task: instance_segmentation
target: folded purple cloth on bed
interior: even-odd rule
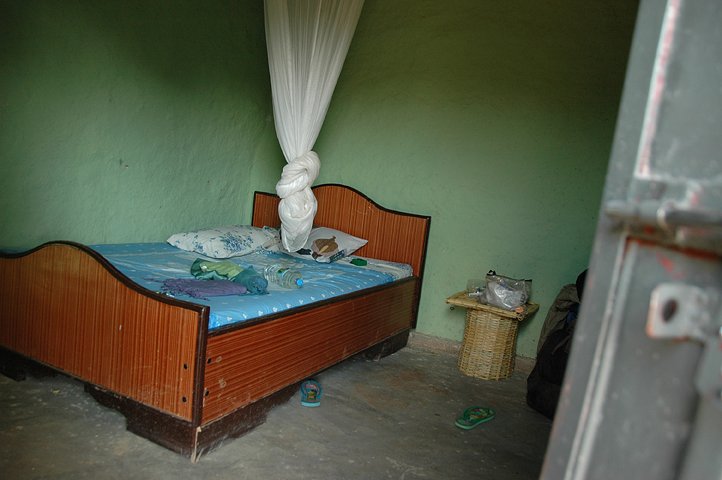
[[[248,289],[244,286],[229,280],[216,280],[180,279],[167,279],[162,282],[161,290],[171,295],[186,295],[199,299],[208,300],[208,297],[245,294]]]

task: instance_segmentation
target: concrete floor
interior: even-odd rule
[[[386,479],[538,479],[552,423],[525,404],[526,371],[517,370],[512,377],[498,381],[485,381],[464,375],[456,368],[457,356],[413,345],[376,362],[355,357],[316,376],[324,390],[320,408],[302,407],[299,392],[286,404],[271,410],[264,425],[201,458],[198,464],[125,430],[125,417],[96,403],[78,382],[62,376],[16,382],[0,375],[0,478],[7,480],[102,478],[107,479]],[[454,420],[469,406],[483,406],[495,409],[496,418],[467,432],[454,425]]]

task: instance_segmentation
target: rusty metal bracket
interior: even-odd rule
[[[722,316],[719,308],[720,292],[713,289],[704,289],[690,285],[671,283],[664,283],[656,286],[652,293],[646,328],[647,335],[652,338],[659,339],[689,340],[701,342],[705,345],[703,356],[695,380],[695,385],[699,394],[709,399],[718,409],[722,410]]]

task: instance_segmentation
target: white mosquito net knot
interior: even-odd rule
[[[314,151],[309,151],[293,160],[284,167],[281,178],[276,186],[276,191],[281,199],[278,210],[282,223],[281,233],[284,249],[293,252],[302,248],[307,241],[317,209],[317,201],[311,190],[311,186],[319,174],[320,162],[318,155]]]

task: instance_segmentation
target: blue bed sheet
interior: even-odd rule
[[[277,263],[302,271],[304,285],[292,291],[270,283],[267,295],[246,295],[215,297],[205,300],[180,295],[176,298],[211,306],[209,325],[210,330],[251,319],[387,283],[412,275],[411,266],[368,259],[368,265],[363,267],[350,264],[351,257],[329,264],[324,264],[282,253],[262,250],[244,256],[227,259],[236,263],[243,268],[253,267],[259,272],[267,265]],[[173,278],[194,278],[190,273],[191,264],[198,258],[210,261],[218,260],[182,250],[165,243],[95,245],[90,247],[104,257],[123,273],[135,282],[153,291],[159,291],[162,281]]]

